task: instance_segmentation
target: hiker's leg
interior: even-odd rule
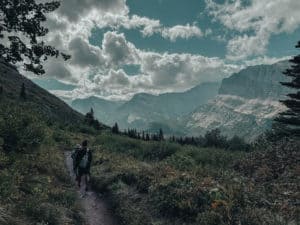
[[[85,191],[88,191],[88,185],[89,183],[88,179],[88,175],[86,172],[85,177]]]
[[[81,175],[78,175],[77,178],[77,184],[79,188],[81,185]]]

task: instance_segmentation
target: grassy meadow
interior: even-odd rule
[[[250,162],[251,156],[256,155],[256,151],[249,153],[242,150],[233,151],[211,148],[202,148],[190,146],[183,146],[166,141],[160,142],[146,142],[112,134],[108,132],[103,132],[92,141],[94,156],[92,171],[92,185],[98,192],[106,194],[121,224],[132,225],[176,224],[221,225],[237,224],[242,225],[255,225],[268,224],[273,225],[296,224],[299,207],[287,207],[285,212],[279,206],[272,203],[279,201],[278,192],[285,190],[278,188],[274,192],[274,182],[260,182],[243,173],[243,163],[253,164],[256,159]],[[269,170],[263,166],[259,166],[260,177]]]

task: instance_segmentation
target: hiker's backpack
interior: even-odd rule
[[[88,149],[82,158],[79,164],[79,167],[82,168],[87,168],[88,163],[89,159],[89,151]]]
[[[75,150],[77,149],[73,150],[71,154],[71,158],[72,158],[74,162],[77,156],[77,150]]]

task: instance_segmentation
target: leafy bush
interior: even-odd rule
[[[18,152],[22,152],[34,149],[40,145],[45,137],[44,130],[44,124],[39,119],[36,115],[31,112],[26,110],[22,111],[16,110],[18,109],[14,107],[8,106],[6,109],[2,109],[0,113],[0,137],[2,140],[2,147],[4,151],[9,152],[14,151]]]
[[[163,183],[159,183],[152,187],[150,192],[151,200],[160,212],[164,215],[175,217],[179,217],[189,219],[197,217],[197,213],[203,210],[208,206],[210,201],[208,193],[200,188],[195,180],[189,177],[181,176],[174,179],[172,179]]]
[[[199,213],[196,219],[197,224],[200,225],[224,225],[222,215],[219,214],[219,213],[212,211],[206,211],[202,213]]]
[[[25,204],[25,213],[30,217],[36,221],[43,222],[49,225],[60,225],[61,217],[61,215],[57,207],[47,203],[40,203],[35,200],[31,199],[32,200],[27,200],[27,202]]]
[[[213,147],[226,148],[227,146],[227,140],[225,136],[221,135],[221,131],[218,129],[213,129],[215,130],[208,131],[205,135],[205,146],[209,147]]]
[[[146,160],[155,160],[159,161],[164,159],[172,155],[177,151],[179,150],[179,146],[178,145],[166,142],[153,142],[151,143],[146,145],[137,152],[136,151],[136,156],[139,158]]]
[[[237,151],[249,151],[250,149],[250,145],[246,143],[245,142],[243,139],[237,136],[236,136],[232,137],[232,138],[228,140],[227,148],[228,150]]]

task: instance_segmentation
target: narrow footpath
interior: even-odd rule
[[[92,191],[94,190],[89,190],[86,194],[86,196],[82,198],[80,197],[83,192],[84,194],[84,189],[85,185],[83,181],[81,188],[82,189],[77,188],[77,192],[81,202],[82,206],[85,211],[85,218],[88,224],[89,225],[117,225],[116,221],[113,219],[113,215],[112,213],[108,208],[104,200],[99,197],[96,192]],[[75,179],[75,175],[72,168],[72,163],[71,152],[65,152],[65,159],[66,165],[70,174],[70,175],[74,181]]]

